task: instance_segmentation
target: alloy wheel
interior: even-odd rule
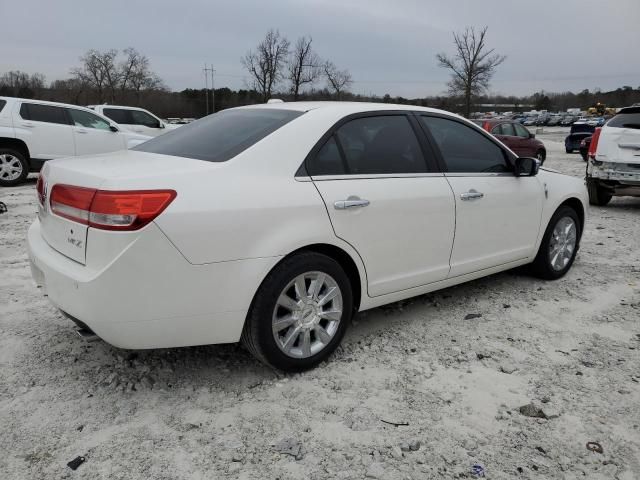
[[[272,332],[278,348],[286,355],[293,358],[308,358],[318,353],[328,345],[337,333],[343,312],[343,302],[342,293],[335,279],[325,273],[317,271],[311,271],[296,276],[282,291],[277,300],[272,317]]]
[[[569,217],[562,217],[555,225],[549,244],[549,260],[552,268],[557,271],[563,270],[569,263],[575,251],[577,240],[577,230],[575,221]]]
[[[0,179],[7,181],[13,181],[19,179],[23,172],[23,165],[19,158],[11,154],[6,153],[4,154],[0,154]]]

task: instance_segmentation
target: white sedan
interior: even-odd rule
[[[294,371],[316,366],[337,347],[354,313],[527,264],[542,278],[555,279],[565,275],[575,259],[584,225],[587,199],[584,181],[541,168],[535,159],[518,157],[491,135],[461,117],[434,109],[386,104],[311,102],[249,106],[222,111],[123,152],[47,162],[38,184],[39,213],[27,236],[33,276],[55,305],[80,326],[82,334],[95,335],[118,347],[135,349],[182,346],[242,341],[257,358],[280,369]]]

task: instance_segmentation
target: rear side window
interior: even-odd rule
[[[103,110],[103,114],[115,122],[119,124],[125,125],[134,123],[129,110],[123,109],[119,109],[105,108]]]
[[[311,176],[345,174],[361,175],[366,174],[382,174],[423,173],[427,171],[426,163],[416,136],[406,115],[384,115],[359,118],[350,121],[339,127],[307,167]]]
[[[640,107],[638,108],[628,109],[628,113],[627,111],[617,114],[606,123],[606,126],[610,127],[625,128],[636,129],[640,129]]]
[[[509,172],[511,169],[501,148],[484,135],[476,130],[457,121],[436,117],[420,116],[421,120],[431,133],[434,138],[449,172],[466,173]]]
[[[28,120],[49,123],[63,124],[67,125],[69,124],[65,109],[61,107],[30,103],[22,103],[20,111],[20,115],[23,119]]]
[[[223,162],[232,158],[289,122],[300,116],[303,112],[267,108],[263,109],[249,109],[227,110],[208,116],[143,143],[132,149],[138,151],[183,157],[215,162]]]
[[[1,112],[6,104],[6,101],[4,100],[0,100],[0,112]]]

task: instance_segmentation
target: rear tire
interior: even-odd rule
[[[567,154],[569,154],[573,153],[573,149],[566,148],[566,150],[565,148]]]
[[[587,179],[587,187],[589,198],[589,204],[597,206],[604,206],[608,204],[612,198],[612,194],[608,192],[600,186],[598,181],[591,179]]]
[[[285,259],[270,272],[257,291],[247,316],[240,341],[261,362],[284,371],[297,372],[313,368],[330,356],[340,343],[351,319],[353,308],[353,296],[350,281],[340,264],[330,257],[314,252],[302,252]],[[332,295],[331,299],[322,304],[323,299]]]
[[[29,164],[23,153],[14,149],[4,147],[0,147],[0,186],[14,186],[24,182],[29,172]]]
[[[542,279],[553,280],[560,278],[566,274],[574,262],[578,249],[581,236],[581,226],[579,218],[575,210],[569,206],[563,205],[555,212],[548,224],[536,257],[530,268],[532,273]]]

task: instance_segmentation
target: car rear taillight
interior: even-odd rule
[[[45,203],[45,182],[44,178],[42,174],[40,174],[37,181],[36,188],[37,196],[40,206],[44,207]]]
[[[598,143],[602,128],[598,127],[599,128],[596,128],[593,134],[590,145],[588,151],[588,157],[594,159],[595,159]]]
[[[67,185],[55,185],[51,191],[50,200],[52,213],[76,222],[98,229],[128,231],[140,229],[155,219],[173,200],[177,195],[174,190],[107,191]]]

